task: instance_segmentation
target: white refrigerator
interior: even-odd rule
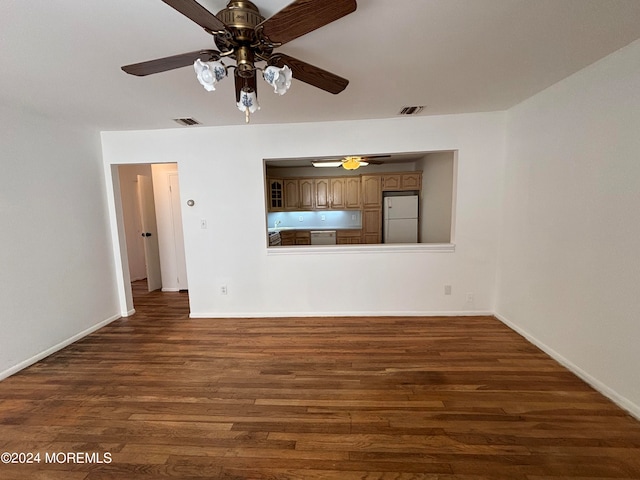
[[[418,243],[418,195],[411,195],[409,196],[390,196],[384,198],[383,209],[383,243]]]

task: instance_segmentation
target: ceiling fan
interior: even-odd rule
[[[230,0],[226,7],[215,15],[194,0],[161,0],[200,26],[213,37],[218,50],[206,49],[124,66],[122,70],[128,74],[144,76],[180,68],[193,64],[199,81],[209,91],[215,90],[215,84],[226,76],[229,69],[234,68],[236,99],[237,107],[245,113],[247,123],[250,115],[260,108],[257,103],[257,71],[262,71],[264,79],[273,87],[276,93],[284,94],[290,85],[291,77],[334,94],[341,93],[350,82],[341,77],[283,53],[273,53],[275,49],[286,43],[332,22],[355,11],[357,7],[356,0],[296,0],[266,20],[255,5],[247,0]],[[236,65],[227,66],[220,59],[235,59]],[[262,61],[267,63],[266,69],[259,68],[254,65]]]
[[[341,167],[347,170],[354,170],[369,165],[379,165],[384,163],[383,161],[377,159],[386,158],[390,158],[390,155],[377,155],[375,156],[346,156],[339,159],[333,159],[314,161],[312,163],[313,167],[324,167],[328,168],[337,167]]]

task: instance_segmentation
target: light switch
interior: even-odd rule
[[[207,223],[206,219],[201,219],[200,223],[201,227],[201,229],[207,229]]]

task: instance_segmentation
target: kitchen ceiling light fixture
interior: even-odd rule
[[[346,156],[342,162],[342,167],[347,170],[355,170],[362,166],[367,166],[369,162],[363,161],[362,157],[354,156]]]
[[[342,161],[315,161],[317,162],[312,162],[313,167],[320,168],[334,168],[342,166]]]
[[[259,9],[249,0],[231,0],[224,9],[214,15],[195,0],[161,0],[200,26],[213,37],[218,50],[201,50],[125,66],[121,69],[130,75],[143,76],[176,69],[193,64],[199,83],[208,91],[214,91],[217,83],[226,77],[230,69],[234,68],[236,103],[239,110],[245,113],[247,124],[250,115],[259,109],[257,94],[257,71],[262,72],[263,79],[281,96],[290,88],[292,78],[334,94],[341,93],[349,83],[346,79],[290,56],[272,51],[286,43],[352,13],[357,7],[356,0],[295,0],[272,16],[267,19],[261,16]],[[235,59],[235,65],[224,65],[222,58]],[[256,66],[261,60],[268,65],[263,69]]]
[[[361,157],[352,156],[348,156],[343,159],[338,161],[318,161],[312,162],[313,167],[322,168],[332,168],[341,167],[347,170],[354,170],[360,167],[369,165],[369,162],[365,160]]]

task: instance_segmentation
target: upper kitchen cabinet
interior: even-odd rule
[[[270,178],[268,182],[268,201],[269,211],[279,211],[316,210],[331,209],[336,210],[361,209],[360,177],[335,177],[333,178],[286,178],[282,179]]]
[[[387,174],[382,176],[382,189],[386,191],[395,191],[400,190],[401,180],[402,175],[398,173],[399,174]]]
[[[405,173],[401,174],[401,190],[420,190],[422,185],[422,172],[417,171],[413,172]]]
[[[407,172],[388,174],[384,174],[382,177],[382,191],[406,191],[408,190],[413,191],[421,189],[422,176],[422,172],[416,171],[414,172]]]
[[[361,182],[360,178],[348,177],[345,179],[346,191],[346,205],[345,205],[347,209],[359,209],[361,206]]]
[[[315,205],[315,195],[314,180],[307,178],[303,178],[298,180],[299,186],[299,193],[300,197],[299,206],[301,210],[312,210]]]
[[[285,179],[283,182],[284,198],[284,202],[283,200],[285,210],[298,210],[300,207],[300,199],[299,180],[295,179]]]
[[[315,201],[315,209],[327,209],[331,207],[331,201],[329,183],[329,179],[324,178],[320,179],[314,179]]]
[[[330,179],[330,197],[331,199],[330,208],[342,210],[349,209],[360,209],[361,205],[360,196],[360,192],[361,182],[359,177],[336,177]]]
[[[363,209],[382,208],[382,177],[379,175],[362,175],[361,179],[362,193],[362,205]]]
[[[280,211],[284,209],[284,200],[283,181],[282,179],[270,178],[268,181],[268,211]]]

